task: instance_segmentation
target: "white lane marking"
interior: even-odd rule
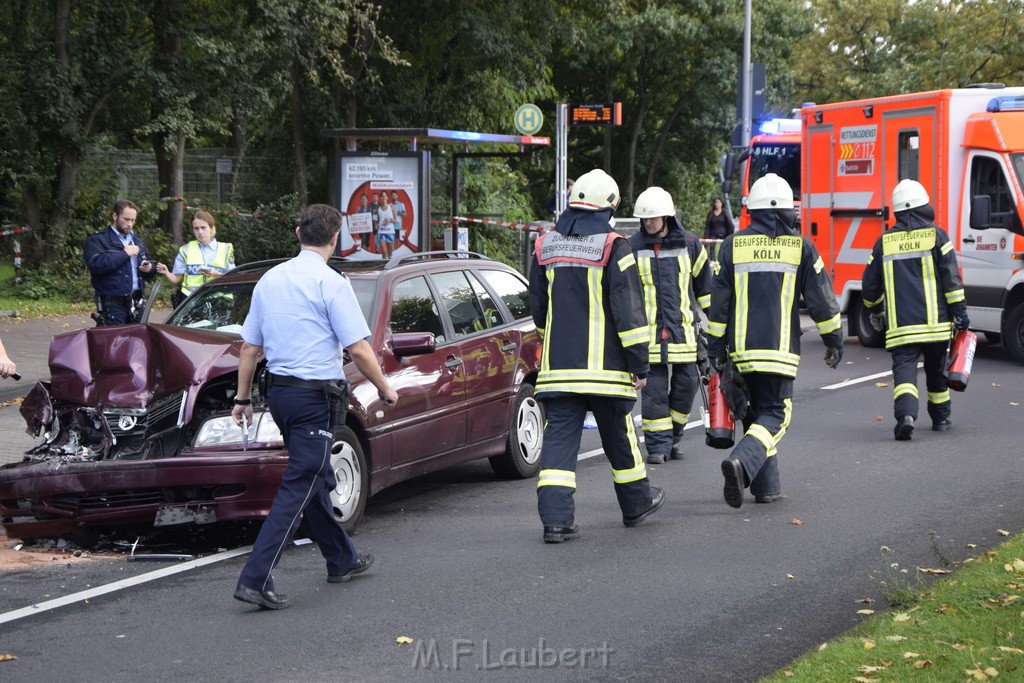
[[[841,388],[892,375],[892,370],[883,372],[857,378],[852,378],[839,383],[821,387],[822,390],[832,390]],[[923,368],[923,362],[917,362],[917,368],[919,369]]]
[[[599,448],[583,453],[578,456],[578,461],[584,460],[604,454],[603,448]],[[702,421],[688,422],[684,427],[684,430],[695,428],[704,426]],[[638,442],[644,442],[644,437],[641,435],[638,436]]]
[[[191,570],[249,553],[253,546],[247,546],[186,562],[137,576],[101,586],[5,613],[0,615],[0,624],[8,623],[26,617],[106,594]]]

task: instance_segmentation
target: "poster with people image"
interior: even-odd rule
[[[424,153],[383,153],[347,152],[339,155],[340,209],[345,217],[337,253],[352,260],[387,259],[421,251],[424,240],[420,190],[423,186]]]

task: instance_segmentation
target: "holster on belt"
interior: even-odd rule
[[[349,383],[344,380],[330,381],[325,388],[325,392],[329,400],[331,413],[331,430],[332,432],[340,425],[344,424],[348,401],[349,393]]]

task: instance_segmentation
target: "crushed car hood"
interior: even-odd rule
[[[230,334],[151,323],[93,328],[55,336],[51,343],[49,357],[51,398],[82,405],[141,408],[174,392],[201,385],[211,378],[237,371],[241,339]]]

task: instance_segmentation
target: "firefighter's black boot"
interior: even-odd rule
[[[721,468],[725,479],[724,492],[724,497],[727,504],[734,508],[738,508],[742,507],[744,494],[744,490],[746,483],[746,477],[742,463],[736,458],[727,458],[721,462]]]
[[[902,441],[908,441],[912,439],[912,435],[914,428],[914,419],[912,416],[906,415],[897,419],[897,423],[894,429],[895,440]]]
[[[579,535],[578,525],[573,524],[570,526],[544,526],[544,530],[543,539],[545,543],[560,543],[566,540],[576,539]]]

